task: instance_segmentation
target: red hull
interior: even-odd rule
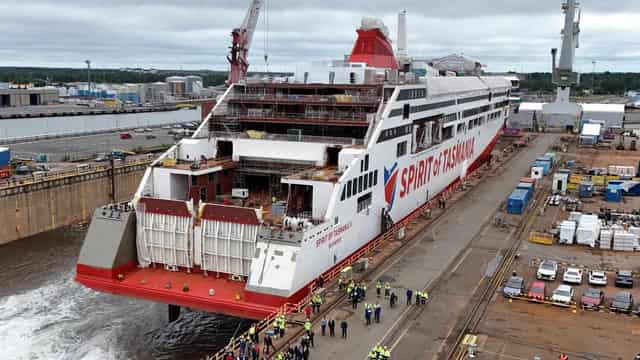
[[[172,272],[161,269],[147,268],[143,269],[137,268],[135,264],[131,263],[116,269],[101,269],[79,264],[77,266],[76,280],[86,286],[99,291],[192,308],[217,313],[252,319],[261,320],[275,312],[286,303],[297,303],[307,295],[309,286],[305,286],[292,297],[286,298],[246,291],[244,282],[232,281],[222,277],[218,278],[213,274],[206,276],[199,272],[187,273],[183,271],[179,272]],[[469,172],[475,171],[489,157],[498,140],[499,132],[469,168]],[[348,258],[326,271],[323,275],[329,274],[337,268],[341,268],[349,260],[353,260]],[[443,193],[460,181],[457,178]],[[214,289],[215,293],[213,297],[209,295],[210,289]],[[367,243],[357,250],[355,254],[368,245]],[[122,274],[124,278],[118,280],[118,274]],[[183,287],[186,283],[188,290],[184,291]],[[166,288],[169,283],[171,288]]]

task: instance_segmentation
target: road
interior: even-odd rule
[[[444,349],[444,341],[451,332],[458,318],[462,316],[469,297],[480,283],[490,267],[496,265],[498,249],[509,243],[509,234],[485,226],[496,210],[529,169],[529,164],[537,157],[544,153],[557,137],[553,135],[545,135],[540,137],[506,164],[501,174],[481,183],[455,204],[435,223],[424,232],[419,240],[403,250],[406,254],[390,264],[383,264],[381,279],[389,282],[399,296],[401,305],[392,310],[384,303],[381,323],[365,327],[361,305],[355,313],[348,304],[341,305],[328,316],[340,319],[347,318],[352,338],[346,341],[334,339],[329,340],[319,339],[313,351],[313,359],[365,359],[370,349],[378,342],[393,347],[392,357],[399,359],[428,359],[437,358],[437,354]],[[432,302],[417,315],[404,305],[406,288],[415,289],[429,288],[436,283],[441,284],[431,292]],[[368,295],[367,301],[376,302],[375,296]]]
[[[144,148],[155,147],[163,145],[170,145],[175,142],[173,135],[169,135],[167,129],[156,128],[150,132],[142,133],[130,132],[132,139],[120,139],[119,133],[109,133],[103,134],[46,140],[40,140],[32,142],[20,143],[9,145],[12,151],[14,156],[31,158],[38,154],[47,154],[50,161],[61,161],[70,156],[93,155],[99,153],[104,153],[109,152],[114,149],[131,150],[138,148]],[[154,139],[147,139],[148,135],[153,135]]]

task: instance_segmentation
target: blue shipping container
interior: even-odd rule
[[[11,158],[10,149],[5,147],[0,147],[0,168],[3,168],[9,165],[10,163]]]
[[[543,169],[543,175],[548,175],[550,171],[550,162],[548,161],[540,161],[536,160],[533,164],[534,167],[542,167]]]
[[[522,182],[518,184],[517,189],[521,189],[527,191],[527,202],[530,201],[533,196],[533,189],[534,191],[533,184],[531,183],[522,183]]]
[[[592,197],[593,195],[594,184],[591,182],[584,181],[580,183],[579,188],[579,196],[582,197]]]
[[[607,187],[605,198],[607,202],[621,202],[622,198],[622,186],[619,184],[612,184],[610,183]]]
[[[507,213],[512,214],[522,214],[528,202],[527,199],[527,191],[522,189],[515,189],[511,194],[508,199],[507,204]]]

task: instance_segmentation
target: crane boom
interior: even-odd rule
[[[248,60],[248,56],[250,47],[257,25],[261,8],[263,4],[263,0],[251,0],[249,8],[243,22],[240,27],[236,28],[232,31],[232,45],[230,49],[230,53],[227,58],[230,64],[230,68],[227,82],[228,86],[246,78],[249,65]]]

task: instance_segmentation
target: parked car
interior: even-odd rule
[[[132,137],[130,133],[121,133],[120,135],[120,139],[131,139]]]
[[[138,128],[133,131],[136,133],[144,133],[145,131],[145,129],[143,128]]]
[[[634,301],[631,293],[627,291],[619,291],[612,300],[609,308],[611,311],[618,312],[628,313],[632,311]]]
[[[512,276],[506,283],[503,289],[503,296],[508,297],[521,296],[523,291],[524,285],[524,278],[517,276]]]
[[[566,268],[568,269],[564,272],[563,279],[564,282],[579,285],[582,283],[582,277],[583,273],[581,269],[575,268]]]
[[[588,281],[589,285],[606,286],[608,281],[606,272],[602,271],[594,270],[590,271],[589,272],[588,277]]]
[[[574,291],[570,285],[563,284],[560,285],[553,291],[552,300],[553,301],[558,303],[569,304],[573,301]]]
[[[156,139],[157,137],[158,136],[151,134],[146,135],[145,137],[147,140]]]
[[[548,280],[553,281],[556,277],[558,266],[557,262],[553,260],[543,260],[540,264],[537,271],[536,276],[538,280]]]
[[[530,289],[528,293],[528,297],[532,299],[543,301],[545,298],[545,283],[542,281],[537,281],[533,282]]]
[[[631,271],[625,270],[619,270],[616,272],[615,285],[617,287],[625,287],[632,288],[633,286],[633,275]]]
[[[580,303],[583,309],[588,309],[597,310],[601,307],[604,302],[604,293],[601,289],[589,288],[583,293]]]

